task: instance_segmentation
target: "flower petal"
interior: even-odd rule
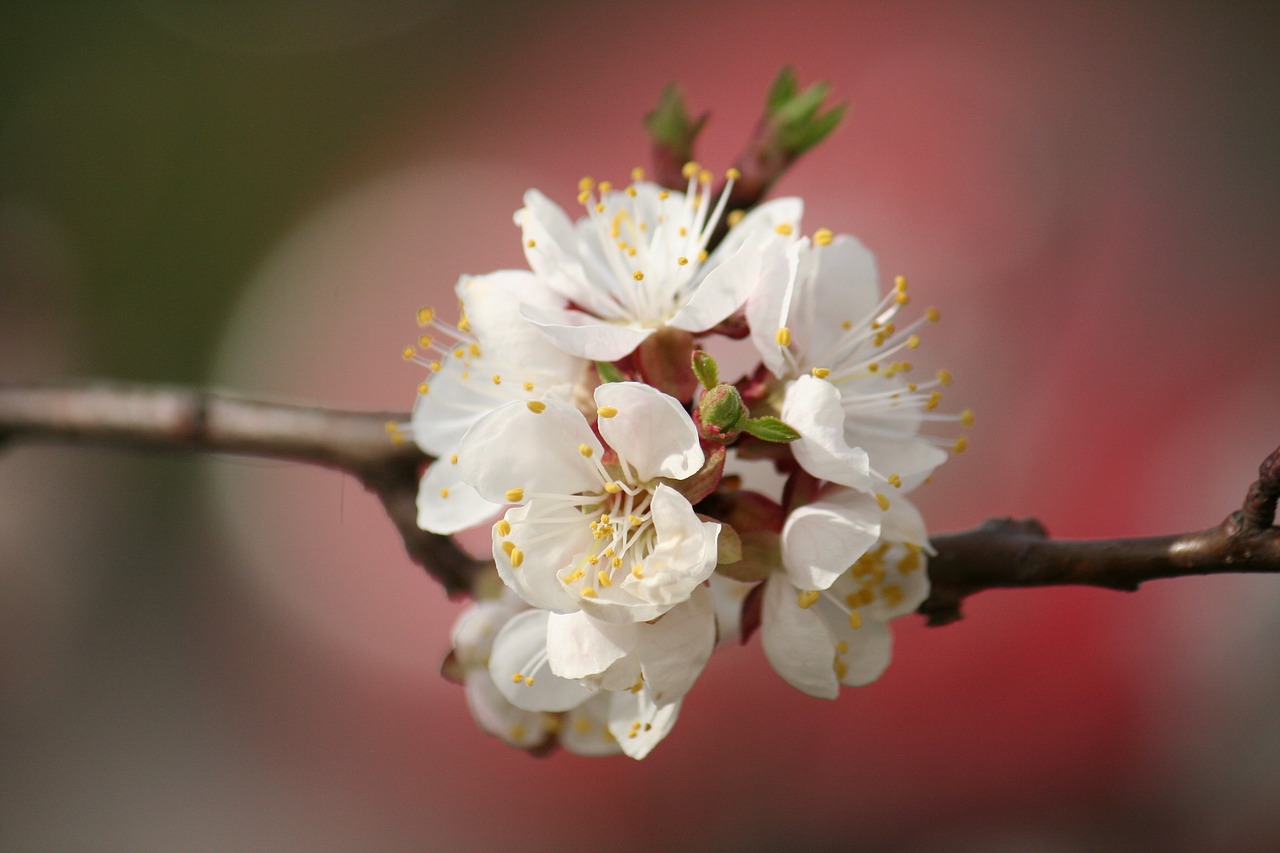
[[[681,702],[677,701],[664,705],[655,704],[644,689],[634,694],[629,691],[612,692],[609,713],[609,730],[625,754],[637,760],[645,757],[669,732],[676,722]]]
[[[510,703],[497,687],[486,669],[476,669],[467,672],[465,687],[467,703],[479,727],[488,734],[499,737],[511,746],[524,749],[532,749],[542,746],[550,738],[552,718],[542,712],[523,710]]]
[[[828,381],[811,376],[802,376],[787,387],[781,418],[801,433],[801,438],[791,443],[790,447],[800,465],[815,477],[863,491],[869,491],[871,487],[869,456],[861,448],[849,446],[845,441],[843,427],[845,417],[838,389]]]
[[[548,619],[547,642],[548,658],[553,672],[562,677],[576,679],[600,674],[615,662],[629,653],[638,641],[636,626],[632,624],[616,625],[599,621],[580,611],[566,614],[552,614]]]
[[[833,699],[838,696],[839,684],[834,667],[835,643],[815,608],[800,608],[798,601],[799,590],[789,582],[784,574],[775,572],[765,583],[762,605],[761,641],[765,655],[776,672],[792,686],[814,697]]]
[[[784,564],[789,578],[799,589],[816,590],[826,589],[877,541],[881,531],[880,518],[882,513],[875,498],[868,494],[846,489],[840,489],[790,513],[782,530],[782,551]]]
[[[838,642],[843,641],[847,650],[838,656],[843,666],[840,683],[849,686],[863,686],[876,680],[884,671],[890,662],[892,647],[892,635],[886,622],[876,619],[864,619],[860,628],[854,629],[842,620],[828,625]]]
[[[577,598],[565,589],[556,573],[584,552],[592,540],[590,531],[575,507],[543,502],[531,502],[508,510],[503,519],[510,528],[505,537],[500,531],[500,525],[494,525],[492,533],[493,555],[498,572],[504,583],[531,606],[560,613],[568,613],[579,609]],[[519,566],[513,564],[514,548],[520,550]],[[546,537],[547,530],[553,530],[553,535]]]
[[[495,639],[489,662],[489,673],[501,694],[516,707],[532,711],[563,711],[576,706],[590,697],[595,691],[583,682],[559,677],[551,671],[547,658],[547,630],[549,614],[541,610],[529,610],[516,615],[503,628]]]
[[[698,586],[687,601],[673,608],[655,622],[638,624],[639,638],[634,652],[639,656],[646,689],[657,704],[666,704],[681,698],[689,691],[707,663],[715,643],[715,607],[711,591],[704,586]]]
[[[485,500],[472,488],[461,480],[459,466],[443,458],[435,461],[428,468],[420,483],[417,499],[417,522],[419,527],[433,533],[447,535],[482,524],[502,511],[502,505]]]
[[[527,498],[540,491],[566,495],[600,489],[602,479],[596,467],[578,450],[583,444],[598,456],[604,449],[579,411],[566,403],[547,399],[541,412],[535,412],[525,403],[510,403],[484,415],[467,433],[459,449],[461,477],[485,498],[494,502],[519,502],[506,496],[510,489],[522,489]]]
[[[612,694],[600,693],[565,713],[559,732],[559,744],[573,754],[592,757],[618,754],[621,749],[616,739],[608,729],[608,716],[612,701]]]
[[[619,457],[635,469],[637,481],[646,482],[661,477],[683,480],[700,469],[704,461],[704,454],[700,446],[696,426],[681,404],[673,398],[647,385],[634,382],[613,382],[599,386],[594,393],[597,406],[607,406],[616,410],[616,415],[598,420],[598,428],[601,435]]]
[[[519,312],[531,322],[556,346],[565,352],[577,357],[594,360],[615,361],[629,354],[655,331],[605,321],[584,312],[570,309],[555,309],[522,304]]]
[[[696,286],[688,300],[670,320],[669,325],[692,332],[698,332],[710,329],[728,317],[741,306],[756,287],[769,256],[764,253],[765,246],[746,244],[707,271],[704,277]]]
[[[552,344],[536,326],[521,315],[520,305],[533,305],[550,310],[563,309],[564,300],[549,291],[533,273],[522,270],[507,270],[481,276],[463,277],[458,283],[456,290],[472,332],[480,343],[485,354],[520,370],[551,375],[565,381],[572,381],[584,365]]]

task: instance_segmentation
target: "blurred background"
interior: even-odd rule
[[[942,308],[915,361],[958,376],[948,403],[977,411],[971,446],[916,495],[933,531],[966,528],[991,515],[1039,516],[1060,537],[1139,535],[1207,528],[1238,506],[1260,460],[1280,442],[1280,240],[1280,7],[1268,3],[776,2],[525,3],[387,0],[50,2],[6,2],[0,12],[0,382],[92,378],[194,384],[337,406],[407,410],[420,376],[399,358],[421,304],[448,305],[457,275],[522,265],[512,214],[531,185],[568,204],[581,174],[620,181],[648,155],[640,121],[665,83],[680,80],[692,111],[712,110],[699,158],[717,172],[731,164],[782,64],[851,103],[849,120],[777,188],[806,198],[806,227],[856,233],[878,254],[883,275],[907,274],[917,304]],[[406,558],[375,501],[337,473],[267,461],[21,445],[0,455],[0,850],[336,851],[662,849],[941,851],[1270,850],[1280,846],[1280,577],[1224,577],[1160,582],[1133,595],[1085,590],[987,592],[968,602],[965,621],[939,630],[899,620],[894,663],[880,682],[827,703],[794,692],[769,670],[756,643],[719,654],[686,702],[676,730],[647,760],[531,759],[478,732],[457,689],[436,674],[459,606]]]

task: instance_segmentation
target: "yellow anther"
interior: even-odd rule
[[[603,557],[610,558],[614,556],[615,552],[614,548],[610,547],[603,552]]]
[[[500,374],[494,374],[491,378],[494,385],[501,385],[502,380]]]
[[[474,358],[479,358],[481,355],[481,351],[477,343],[469,343],[468,350],[469,354]]]
[[[524,555],[521,549],[517,547],[512,549],[508,557],[513,568],[518,568],[522,564]]]
[[[708,258],[708,252],[705,250],[703,250],[698,253],[697,258],[698,262],[701,263],[705,262]]]
[[[845,678],[848,672],[848,665],[837,655],[833,661],[833,670],[837,676],[837,679],[841,681]]]
[[[527,392],[532,392],[535,386],[533,382],[523,382],[523,389]]]
[[[913,334],[908,337],[907,342],[907,347],[910,349],[915,349],[919,347],[920,343],[920,339],[917,335]]]
[[[442,363],[439,361],[432,361],[429,365],[429,369],[434,372],[439,372],[442,368]]]
[[[502,551],[509,557],[512,552],[516,547],[513,541],[507,540],[503,540],[500,545]]]
[[[612,583],[607,572],[603,570],[597,571],[597,579],[601,587],[610,587]]]
[[[858,591],[859,600],[862,605],[871,605],[874,601],[874,594],[870,588],[865,587]],[[871,572],[873,576],[883,576],[883,571],[877,567],[872,567]]]
[[[975,419],[973,412],[969,409],[964,409],[959,416],[959,420],[962,425],[967,428],[973,426]]]
[[[641,673],[633,684],[627,689],[632,693],[638,693],[643,688],[644,682],[643,672]]]
[[[616,494],[621,491],[621,487],[619,483],[611,481],[605,484],[604,487],[605,491],[611,494]]]
[[[614,556],[611,560],[611,564],[612,568],[620,568],[622,564],[622,558]]]
[[[637,252],[636,248],[633,246],[628,246],[625,250],[628,257],[634,257]],[[643,277],[642,273],[637,273],[632,277],[639,276],[636,280],[641,280]]]
[[[862,618],[860,612],[857,610],[852,610],[848,617],[848,623],[850,627],[855,630],[859,629],[862,625]]]
[[[907,388],[908,392],[913,393],[918,390],[918,385],[915,383],[908,383]]]
[[[393,421],[388,421],[385,425],[385,429],[394,444],[398,445],[404,443],[404,438],[399,426]]]
[[[612,183],[609,181],[601,181],[598,185],[598,189],[601,194],[609,192],[612,188]]]
[[[879,371],[879,364],[875,362],[872,362],[867,365],[868,372],[875,373]]]
[[[910,303],[909,295],[905,292],[899,292],[894,295],[894,300],[897,305],[904,306]]]
[[[778,328],[775,335],[775,339],[778,345],[784,347],[789,347],[791,343],[791,333],[788,327],[783,326]]]
[[[535,680],[533,676],[525,676],[524,682],[527,687],[532,686]]]
[[[643,565],[638,563],[633,566],[631,570],[631,575],[638,579],[644,579],[643,570]]]
[[[434,341],[430,336],[425,334],[418,337],[418,345],[424,349],[430,347]]]
[[[452,355],[456,358],[462,358],[466,354],[466,350],[462,347],[458,347],[453,350]]]
[[[687,265],[689,261],[687,257],[682,256],[677,259],[678,265],[682,266]]]
[[[641,270],[636,270],[632,275],[633,279],[637,281],[642,281],[644,278],[644,274]]]
[[[449,498],[449,489],[446,487],[442,487],[439,492],[441,498]]]
[[[536,247],[536,240],[532,238],[528,239],[526,244],[528,248],[532,248]]]
[[[817,602],[820,596],[820,591],[816,590],[801,590],[797,596],[797,603],[800,608],[807,609]]]
[[[524,675],[520,673],[514,673],[511,678],[513,683],[522,683],[524,680]]]
[[[686,237],[688,234],[688,230],[685,226],[681,226],[678,230],[680,237]]]
[[[578,199],[579,203],[586,204],[590,201],[591,196],[589,191],[583,189],[578,195]]]
[[[735,209],[726,214],[726,223],[729,228],[732,228],[736,226],[741,222],[745,215],[745,211],[739,209]]]
[[[819,379],[823,379],[829,376],[831,372],[828,368],[815,367],[811,371],[812,375]]]
[[[585,444],[580,444],[578,449],[580,454],[584,457],[591,457],[594,452],[592,448]]]
[[[842,640],[837,642],[835,649],[838,654],[846,654],[848,651],[848,644]]]
[[[688,161],[682,168],[682,176],[687,179],[694,177],[701,169],[700,165],[694,161]]]
[[[585,734],[591,731],[592,725],[589,719],[585,717],[577,717],[573,723],[573,727],[576,732],[580,734]]]
[[[586,598],[597,598],[598,594],[594,588],[588,587],[584,587],[579,592],[580,596]]]
[[[422,382],[417,387],[417,393],[420,395],[426,395],[430,389],[428,383]]]
[[[417,320],[418,324],[424,326],[430,324],[434,319],[435,313],[433,308],[429,306],[425,306],[417,310]]]
[[[633,187],[628,187],[626,190],[627,195],[634,198],[638,195],[637,190]]]
[[[925,315],[926,320],[931,323],[937,323],[940,319],[940,311],[935,307],[931,307],[926,310]]]
[[[613,418],[618,414],[618,410],[614,407],[610,406],[602,406],[597,408],[597,415],[601,418]]]
[[[511,503],[518,503],[522,501],[524,497],[524,492],[523,488],[510,488],[505,493],[506,500]]]
[[[578,189],[584,192],[589,191],[594,187],[595,181],[589,176],[583,176],[578,183]]]
[[[546,408],[546,403],[538,400],[531,400],[526,403],[528,410],[536,414],[542,413]]]
[[[925,404],[925,409],[930,411],[936,409],[943,396],[940,392],[934,391],[930,395]]]
[[[882,493],[876,493],[875,497],[882,511],[887,511],[890,505],[889,499]]]
[[[922,564],[919,550],[913,552],[909,552],[900,559],[897,564],[897,570],[903,574],[907,574],[920,568]]]
[[[741,171],[735,167],[732,167],[726,170],[725,176],[726,180],[731,180],[735,181],[741,178]]]
[[[496,524],[495,528],[498,535],[504,537],[509,535],[511,531],[511,524],[505,519],[501,519]]]
[[[947,369],[940,369],[937,373],[937,379],[941,385],[948,386],[953,382],[953,376]]]
[[[850,330],[852,327],[852,321],[847,319],[841,322],[841,326],[843,330]]]
[[[589,555],[587,558],[587,562],[591,565],[594,566],[599,564],[599,558],[593,555]]]
[[[594,208],[597,213],[603,213],[605,210],[605,205],[602,203],[597,203]]]
[[[774,229],[777,234],[785,236],[790,236],[793,232],[793,228],[791,224],[787,223],[779,223]]]
[[[407,344],[402,350],[402,357],[406,360],[412,360],[416,354],[415,348]]]
[[[901,478],[898,474],[894,473],[887,478],[888,483],[896,488],[901,488],[902,484]]]
[[[881,588],[880,593],[882,597],[891,606],[897,605],[902,599],[903,593],[901,587],[894,585],[886,585]]]
[[[830,229],[824,228],[819,228],[814,235],[814,244],[821,246],[828,246],[833,240],[834,234]]]
[[[643,523],[643,519],[631,513],[628,517],[628,522],[631,527],[639,526]]]
[[[469,332],[471,327],[469,320],[466,316],[461,316],[458,322],[457,326],[460,331]]]
[[[658,200],[665,200],[669,198],[670,194],[666,189],[658,191]]]
[[[709,184],[713,181],[713,175],[708,169],[699,169],[698,180],[700,183]]]
[[[904,293],[907,289],[907,281],[904,276],[899,275],[895,277],[895,291],[899,293]]]
[[[952,451],[957,454],[961,454],[967,449],[968,443],[968,436],[960,436],[952,445]]]
[[[645,171],[642,167],[635,167],[630,171],[631,181],[640,181],[644,179]]]

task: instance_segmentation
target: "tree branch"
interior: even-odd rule
[[[431,459],[387,425],[408,419],[404,414],[341,411],[244,399],[196,389],[99,384],[61,387],[0,387],[0,445],[21,441],[88,443],[121,447],[238,453],[317,464],[351,474],[379,498],[402,538],[407,552],[453,595],[465,594],[487,562],[468,557],[449,537],[430,534],[416,527],[416,497],[421,469]],[[1154,579],[1232,572],[1280,573],[1280,530],[1274,523],[1280,491],[1280,451],[1279,447],[1261,464],[1259,479],[1250,486],[1243,508],[1215,527],[1197,533],[1145,538],[1086,541],[1052,540],[1038,520],[993,519],[970,531],[935,536],[936,555],[928,561],[932,592],[919,609],[931,625],[945,625],[960,618],[963,599],[984,589],[1076,585],[1131,591]]]

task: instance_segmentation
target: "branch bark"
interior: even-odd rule
[[[421,469],[432,460],[388,425],[408,420],[405,414],[342,411],[246,399],[205,390],[110,384],[56,387],[0,387],[0,446],[23,441],[97,444],[116,447],[238,453],[320,465],[348,473],[379,498],[402,539],[408,554],[454,595],[465,594],[488,562],[471,558],[450,539],[417,528],[416,496]],[[963,599],[985,589],[1077,585],[1132,591],[1154,579],[1232,572],[1280,573],[1280,530],[1274,523],[1280,491],[1280,451],[1279,447],[1261,465],[1258,479],[1250,486],[1243,507],[1215,527],[1200,532],[1157,537],[1088,541],[1052,540],[1038,520],[993,519],[972,530],[933,537],[937,554],[928,561],[932,592],[919,609],[931,625],[945,625],[960,618]]]

